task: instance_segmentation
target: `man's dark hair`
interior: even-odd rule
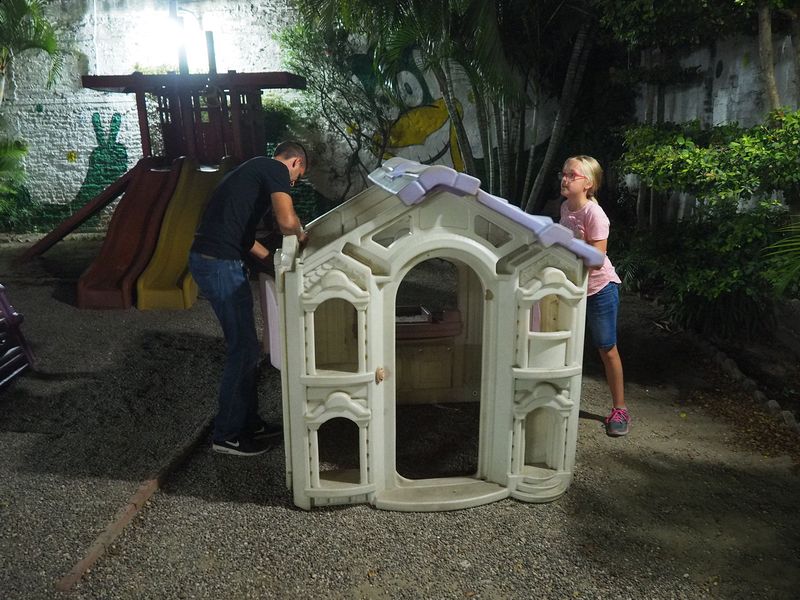
[[[306,152],[303,146],[299,142],[291,141],[286,141],[279,143],[275,149],[273,156],[275,157],[292,158],[300,158],[305,166],[308,167],[308,161]]]

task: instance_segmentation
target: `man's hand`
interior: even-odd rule
[[[306,232],[303,228],[301,228],[299,234],[297,235],[299,244],[301,248],[305,246],[309,238],[308,234]]]
[[[270,255],[269,250],[259,242],[255,241],[253,245],[249,251],[252,256],[265,263]]]

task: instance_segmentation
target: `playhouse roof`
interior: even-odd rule
[[[494,196],[480,189],[480,180],[442,165],[424,165],[404,158],[396,157],[385,162],[382,166],[370,173],[369,178],[374,184],[395,195],[405,204],[409,206],[423,202],[430,190],[444,188],[460,196],[471,196],[478,202],[498,213],[503,215],[533,232],[545,248],[555,244],[563,247],[581,258],[587,266],[599,266],[603,264],[604,254],[594,247],[581,240],[576,239],[570,230],[556,223],[549,217],[529,214],[500,197]]]

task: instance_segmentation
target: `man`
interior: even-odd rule
[[[297,180],[306,173],[307,158],[304,148],[297,142],[285,142],[278,145],[272,158],[263,156],[250,159],[226,175],[214,190],[196,233],[189,257],[190,270],[203,295],[209,300],[222,327],[226,344],[226,359],[220,387],[212,441],[213,451],[250,457],[270,450],[282,432],[282,427],[265,423],[258,414],[258,401],[256,387],[260,348],[256,332],[251,289],[244,264],[247,254],[263,262],[269,259],[269,251],[255,239],[256,227],[266,214],[268,223],[274,221],[283,235],[296,235],[301,243],[305,242],[306,235],[295,211],[290,191]]]

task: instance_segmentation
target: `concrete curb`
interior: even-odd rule
[[[739,368],[736,362],[713,344],[707,340],[690,331],[684,331],[693,342],[709,354],[721,371],[730,377],[748,391],[756,404],[789,429],[800,435],[800,424],[793,413],[788,410],[783,410],[776,400],[768,398],[764,392],[758,388],[758,384],[752,379],[747,377]]]
[[[152,476],[141,483],[135,492],[89,548],[83,558],[63,577],[55,585],[56,591],[64,593],[69,592],[73,587],[91,568],[112,544],[130,522],[146,504],[149,499],[160,487],[168,476],[172,472],[186,460],[190,454],[207,435],[214,415],[210,414],[203,420],[190,437],[174,450],[170,457]]]

